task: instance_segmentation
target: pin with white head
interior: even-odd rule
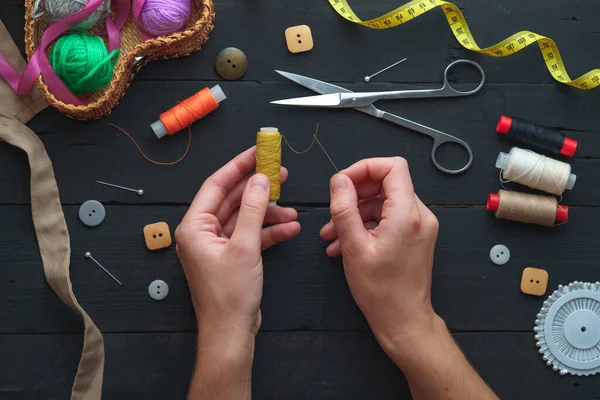
[[[90,259],[96,264],[106,273],[114,280],[120,285],[122,286],[122,283],[113,275],[105,268],[92,256],[90,252],[86,252],[85,255],[85,257]]]
[[[389,69],[394,67],[407,60],[407,58],[405,58],[401,60],[396,62],[369,76],[365,76],[364,80],[368,83],[373,77]]]
[[[96,181],[96,183],[107,186],[114,187],[120,189],[129,191],[137,193],[140,197],[141,196],[144,194],[144,190],[142,189],[135,189],[122,186],[114,184],[101,181]]]

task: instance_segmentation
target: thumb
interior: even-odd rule
[[[356,190],[353,183],[350,178],[343,174],[335,174],[330,181],[330,197],[331,195],[330,210],[331,215],[342,249],[342,253],[346,249],[353,251],[362,247],[367,234],[362,221],[358,207],[358,198]]]
[[[255,247],[261,249],[261,232],[269,200],[270,186],[270,181],[264,174],[255,174],[249,180],[242,196],[239,214],[231,239],[234,242],[243,243],[251,248]]]

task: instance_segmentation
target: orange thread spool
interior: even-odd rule
[[[217,108],[220,102],[227,98],[218,84],[211,89],[205,88],[191,96],[167,111],[161,114],[158,121],[154,122],[151,127],[159,139],[166,135],[172,135],[190,125],[194,122],[204,117]]]

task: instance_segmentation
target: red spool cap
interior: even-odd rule
[[[561,147],[560,154],[561,154],[568,157],[573,157],[574,154],[577,148],[578,142],[574,140],[565,137],[562,148]]]
[[[568,206],[566,206],[558,205],[557,207],[555,219],[556,222],[566,222],[568,219],[569,210]]]
[[[500,196],[497,194],[490,193],[488,197],[487,205],[486,207],[488,211],[494,211],[494,212],[498,210],[500,203]]]
[[[512,118],[504,116],[501,116],[498,122],[497,127],[497,132],[506,135],[510,129],[512,125]]]

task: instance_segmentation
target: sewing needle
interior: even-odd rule
[[[331,163],[337,172],[339,173],[339,170],[331,158],[326,151],[317,137],[315,133],[313,136]]]
[[[405,58],[401,60],[375,73],[373,75],[367,76],[364,77],[365,82],[369,82],[371,78],[393,67],[407,60],[407,58]]]

